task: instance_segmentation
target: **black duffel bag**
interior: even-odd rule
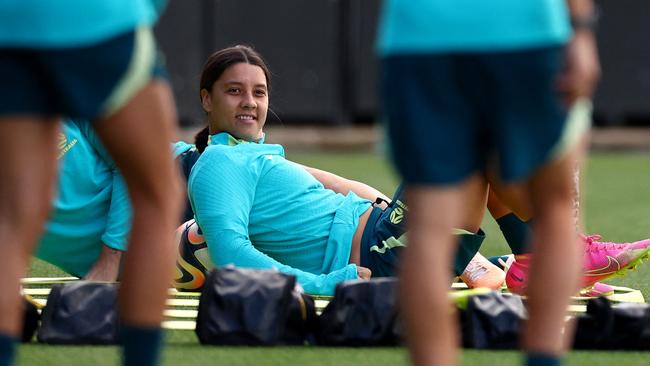
[[[646,303],[624,303],[612,305],[608,299],[604,297],[589,300],[586,313],[577,317],[577,321],[573,347],[579,349],[639,350],[650,350],[650,305]]]
[[[23,299],[23,325],[21,333],[21,342],[25,343],[30,342],[34,335],[39,325],[40,317],[38,310],[38,306],[34,303],[32,299],[26,295]]]
[[[206,281],[201,294],[195,330],[201,344],[222,345],[251,345],[260,346],[283,345],[302,345],[308,338],[316,318],[314,302],[312,298],[296,291],[296,277],[273,270],[260,270],[226,267],[211,271]]]
[[[117,284],[111,284],[81,281],[68,284],[58,284],[53,286],[47,300],[47,304],[43,310],[41,318],[41,326],[37,334],[37,341],[52,344],[79,344],[110,345],[118,343],[118,318],[116,305],[117,295]]]
[[[460,311],[462,340],[464,348],[489,349],[515,349],[519,347],[519,338],[521,331],[521,325],[528,315],[520,297],[492,291],[487,293],[475,295],[468,297],[466,309]]]
[[[327,306],[319,318],[317,334],[317,342],[322,345],[337,346],[377,346],[398,345],[401,341],[403,334],[401,324],[398,320],[397,295],[397,279],[392,277],[385,277],[369,280],[356,280],[343,282],[336,287],[334,298]]]

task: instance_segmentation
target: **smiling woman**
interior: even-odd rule
[[[202,107],[207,117],[208,126],[197,135],[197,147],[201,152],[206,148],[208,136],[222,132],[227,132],[234,137],[251,141],[259,141],[263,136],[262,130],[266,120],[269,101],[268,97],[270,86],[270,73],[262,57],[250,47],[244,46],[235,46],[218,51],[211,55],[205,63],[200,83],[200,98]]]
[[[332,293],[335,284],[343,280],[370,276],[370,269],[359,266],[359,250],[362,232],[370,213],[371,200],[384,196],[373,188],[324,172],[298,165],[285,159],[283,146],[264,144],[264,129],[269,103],[270,73],[260,55],[250,47],[234,46],[216,52],[209,57],[203,68],[200,86],[200,100],[209,125],[196,135],[196,147],[202,154],[192,169],[188,182],[188,192],[197,222],[205,236],[212,261],[217,266],[232,264],[243,267],[264,268],[276,268],[295,275],[307,290],[314,293]],[[316,176],[333,178],[337,191],[326,188]]]
[[[256,141],[262,138],[262,130],[266,117],[268,102],[268,89],[265,74],[261,67],[244,63],[238,63],[226,69],[222,75],[212,86],[211,90],[201,89],[201,100],[203,109],[208,113],[210,132],[212,134],[229,130],[234,137]]]

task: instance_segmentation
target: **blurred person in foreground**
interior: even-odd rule
[[[162,341],[160,325],[168,287],[172,276],[174,257],[173,233],[181,208],[180,176],[173,162],[169,145],[175,126],[176,114],[170,88],[163,79],[152,28],[164,4],[148,0],[5,0],[0,6],[0,167],[0,256],[6,260],[0,278],[0,366],[11,365],[21,324],[20,279],[24,274],[27,262],[44,225],[55,189],[58,149],[59,120],[63,116],[91,120],[95,131],[123,174],[134,210],[129,252],[125,259],[125,267],[119,297],[123,362],[128,365],[156,365]],[[28,147],[29,154],[18,153]]]
[[[479,182],[482,174],[487,173],[501,192],[499,197],[519,197],[526,202],[535,218],[533,225],[533,253],[527,291],[530,318],[525,326],[522,341],[527,365],[548,366],[559,364],[566,347],[562,334],[569,298],[577,289],[581,250],[573,223],[572,206],[572,169],[589,125],[566,123],[570,107],[589,108],[587,100],[592,94],[600,73],[593,30],[595,15],[592,0],[498,0],[489,2],[436,0],[387,0],[383,8],[378,48],[382,58],[381,77],[381,97],[388,123],[392,157],[407,186],[406,197],[410,207],[410,245],[403,257],[401,297],[412,360],[416,365],[453,365],[457,359],[458,336],[447,295],[449,273],[447,265],[455,248],[451,229],[468,215],[466,202],[481,193]]]

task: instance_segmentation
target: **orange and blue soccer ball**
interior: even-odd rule
[[[210,259],[207,244],[196,221],[192,219],[180,225],[176,232],[176,236],[179,243],[179,255],[176,262],[176,273],[173,282],[174,287],[180,291],[201,291],[204,284],[207,273],[214,267]]]

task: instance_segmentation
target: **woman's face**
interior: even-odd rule
[[[252,141],[259,140],[262,136],[262,130],[266,120],[268,108],[268,89],[263,69],[258,66],[242,63],[237,63],[227,68],[212,86],[212,90],[201,90],[202,107],[208,114],[210,129],[211,134],[222,132],[226,132],[237,138]]]

